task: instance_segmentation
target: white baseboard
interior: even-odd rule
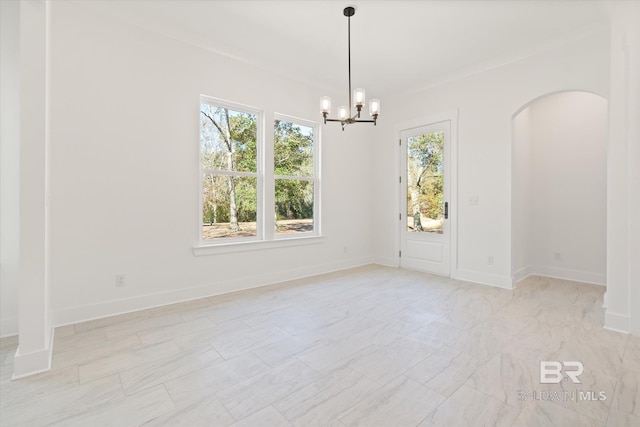
[[[512,278],[512,287],[515,288],[516,284],[522,280],[523,280],[531,275],[532,275],[532,268],[531,266],[527,266],[520,269],[513,273]]]
[[[397,268],[398,266],[399,268],[399,261],[397,258],[389,257],[376,257],[373,259],[373,263],[384,266]]]
[[[226,281],[206,284],[187,288],[137,296],[129,298],[105,301],[99,303],[68,308],[55,311],[53,315],[53,322],[56,327],[152,308],[218,295],[255,288],[316,275],[352,268],[373,263],[370,258],[348,259],[325,264],[291,269],[265,274],[254,275]]]
[[[14,380],[48,371],[51,369],[51,365],[55,328],[51,327],[50,336],[48,347],[34,352],[24,354],[20,351],[20,347],[19,345],[14,358],[14,372],[12,378]]]
[[[555,267],[541,266],[532,267],[532,274],[537,275],[561,279],[606,286],[606,274],[568,269]]]
[[[608,309],[605,313],[605,321],[604,328],[610,330],[623,333],[629,333],[630,320],[628,316],[623,315],[611,312]]]
[[[18,334],[18,318],[2,318],[0,321],[0,338],[3,338],[16,335]]]
[[[574,281],[598,285],[602,286],[606,286],[606,275],[601,273],[588,272],[576,270],[544,266],[526,266],[513,273],[512,278],[512,283],[515,287],[515,284],[529,276],[533,275]]]
[[[501,288],[512,290],[512,281],[510,277],[502,275],[476,271],[459,269],[452,273],[452,278]]]

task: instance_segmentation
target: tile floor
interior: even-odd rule
[[[69,426],[230,426],[353,426],[640,426],[640,338],[603,330],[602,287],[552,279],[533,277],[523,281],[514,292],[413,272],[370,265],[347,271],[57,328],[51,372],[11,382],[15,338],[1,340],[0,426],[62,425]],[[578,385],[566,379],[559,384],[540,384],[539,367],[542,360],[579,361],[585,366]]]

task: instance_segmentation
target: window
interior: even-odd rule
[[[301,233],[314,233],[315,229],[317,182],[315,144],[316,127],[312,124],[304,124],[281,118],[274,121],[274,165],[276,236],[283,236]]]
[[[200,107],[200,166],[202,174],[202,218],[201,239],[205,241],[234,238],[256,239],[262,236],[260,227],[261,181],[259,130],[260,113],[246,108],[203,98]]]
[[[272,245],[266,246],[283,245],[282,240],[289,238],[289,244],[296,244],[292,237],[318,236],[319,230],[318,125],[314,123],[277,114],[273,123],[273,138],[265,138],[269,145],[264,145],[262,112],[252,108],[202,96],[200,104],[200,170],[201,174],[200,245],[204,247],[220,244],[256,241],[272,241]],[[273,154],[273,158],[265,163],[262,153]]]

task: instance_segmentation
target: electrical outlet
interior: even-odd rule
[[[118,287],[122,287],[126,285],[126,275],[124,274],[117,274],[115,277],[115,286]]]
[[[472,206],[478,206],[479,204],[479,196],[472,196],[470,197],[469,198],[469,205]]]
[[[343,248],[343,253],[346,254],[348,253],[348,248],[349,247],[345,246]]]
[[[560,261],[560,253],[558,252],[554,252],[553,255],[553,259],[556,261]]]
[[[490,256],[487,256],[487,264],[490,265],[494,265],[494,257],[492,255],[488,255]]]

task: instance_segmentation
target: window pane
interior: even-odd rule
[[[429,232],[442,234],[444,221],[443,172],[444,132],[435,132],[408,138],[407,153],[407,232]]]
[[[257,200],[257,177],[240,177],[206,174],[203,177],[203,223],[202,236],[205,240],[230,237],[256,236]]]
[[[291,179],[276,179],[275,184],[275,194],[276,234],[288,234],[308,232],[312,232],[314,228],[313,216],[314,190],[313,182]]]
[[[313,177],[313,154],[314,130],[312,127],[300,125],[286,121],[280,120],[275,120],[274,149],[274,172],[276,175],[291,176],[300,176]]]
[[[257,115],[235,111],[227,108],[201,103],[200,142],[200,150],[201,168],[206,169],[249,172],[257,172]]]

